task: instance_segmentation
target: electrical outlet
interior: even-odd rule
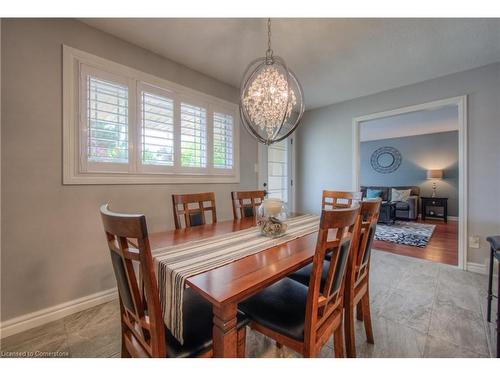
[[[480,240],[479,236],[469,236],[469,247],[472,248],[480,248]]]

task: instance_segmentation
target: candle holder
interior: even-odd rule
[[[287,216],[287,208],[285,203],[279,199],[275,198],[269,198],[264,200],[257,210],[257,224],[259,227],[262,234],[268,237],[275,238],[283,236],[286,232],[288,226],[284,221]]]

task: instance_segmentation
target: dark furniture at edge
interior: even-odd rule
[[[444,219],[444,222],[447,223],[448,213],[448,198],[436,197],[421,197],[421,217],[424,221],[427,217],[436,218],[440,218]],[[426,210],[432,207],[436,207],[434,208],[440,207],[444,210],[442,214],[437,213],[431,214]]]
[[[493,281],[493,273],[494,259],[496,259],[498,263],[498,290],[500,294],[500,235],[496,236],[491,236],[487,238],[487,239],[490,244],[490,256],[489,269],[488,290],[488,294],[487,301],[488,299],[487,314],[487,321],[491,323],[491,310],[492,300],[494,297],[497,298],[497,309],[496,330],[497,334],[496,353],[496,357],[500,359],[500,299],[498,295],[496,296],[493,295],[492,287]]]

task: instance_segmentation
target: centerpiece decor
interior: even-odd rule
[[[267,145],[280,141],[289,136],[297,127],[304,112],[303,92],[299,82],[293,72],[289,70],[284,60],[278,56],[274,56],[271,46],[271,22],[268,18],[268,48],[264,56],[251,62],[243,75],[240,93],[240,117],[245,127],[258,141]]]
[[[257,210],[257,222],[262,234],[268,237],[275,238],[283,236],[286,232],[288,226],[284,221],[287,215],[287,209],[285,204],[282,200],[275,198],[269,198],[264,200]]]

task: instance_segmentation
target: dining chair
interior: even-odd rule
[[[231,193],[233,213],[233,216],[235,220],[247,217],[255,217],[257,207],[263,202],[266,192],[262,190],[257,191],[234,191]]]
[[[183,319],[183,345],[176,339],[165,326],[161,310],[158,286],[154,270],[145,216],[138,214],[121,214],[110,211],[107,204],[100,207],[101,216],[108,243],[113,268],[117,282],[120,306],[122,347],[121,352],[122,357],[213,357],[212,333],[213,325],[212,305],[189,288],[185,290],[182,309]],[[238,356],[245,357],[246,318],[239,312],[237,327]]]
[[[284,345],[306,357],[313,357],[317,355],[323,346],[333,334],[334,338],[334,351],[336,357],[344,357],[343,333],[343,305],[345,274],[347,260],[353,243],[353,234],[358,223],[359,206],[346,208],[322,211],[309,285],[307,286],[289,278],[284,278],[255,295],[245,300],[239,304],[239,309],[244,312],[251,321],[250,327],[273,339],[280,345]],[[321,278],[325,263],[328,263],[327,278],[321,283]],[[329,263],[325,261],[325,253],[331,253],[333,259]]]
[[[207,193],[172,195],[175,229],[181,229],[182,225],[180,219],[183,215],[186,228],[206,224],[205,211],[211,211],[212,223],[217,223],[215,195],[212,191]],[[210,202],[209,206],[205,205]],[[183,208],[179,208],[180,205]]]
[[[347,208],[360,201],[362,196],[360,192],[331,191],[323,190],[322,197],[322,210],[328,209],[339,208]]]
[[[344,330],[346,347],[346,352],[348,357],[356,357],[354,333],[354,309],[357,305],[357,319],[364,321],[365,331],[367,336],[367,340],[370,344],[374,342],[372,329],[368,287],[369,287],[369,269],[371,249],[379,214],[381,199],[366,201],[360,202],[359,223],[353,234],[353,248],[347,263],[344,303],[345,314],[344,319],[345,326]],[[313,268],[312,263],[291,274],[288,277],[293,280],[299,282],[304,285],[309,285]],[[330,255],[326,254],[321,279],[321,283],[326,282],[330,266],[329,261],[331,261]]]
[[[351,258],[348,262],[345,288],[344,309],[344,331],[347,357],[356,358],[354,322],[354,310],[356,307],[356,316],[358,320],[363,321],[368,343],[374,344],[374,340],[371,319],[369,288],[369,279],[371,250],[378,220],[381,202],[380,198],[377,199],[364,201],[360,205],[360,223],[354,236],[356,245],[351,253]]]

